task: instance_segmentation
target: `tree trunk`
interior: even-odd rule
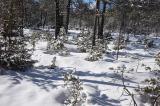
[[[79,26],[80,30],[82,26],[82,21],[83,15],[82,17],[82,12],[80,12],[79,22]]]
[[[67,9],[66,24],[65,29],[66,35],[68,32],[68,28],[69,22],[70,10],[71,0],[68,0]]]
[[[21,23],[20,27],[21,31],[20,29],[20,36],[24,36],[23,32],[24,24],[24,0],[21,0],[21,7],[22,11],[21,9],[21,15],[20,16],[21,20],[20,25]]]
[[[47,18],[47,12],[45,11],[44,15],[45,13],[43,24],[43,30],[46,24]]]
[[[103,5],[103,9],[101,17],[101,23],[99,33],[98,35],[100,39],[103,39],[103,34],[104,22],[105,16],[104,18],[106,7],[107,2],[104,1]]]
[[[56,20],[55,33],[55,39],[57,39],[60,31],[60,24],[59,26],[60,22],[60,11],[59,4],[59,0],[55,0],[56,4]]]
[[[120,46],[122,35],[123,37],[122,33],[123,34],[122,32],[124,31],[125,23],[125,16],[126,18],[124,10],[122,10],[122,14],[121,21],[119,34],[118,39],[117,51],[116,58],[118,61],[119,55]]]
[[[97,31],[97,25],[98,19],[99,7],[100,1],[98,0],[96,0],[96,11],[95,18],[93,31],[92,42],[92,47],[95,46],[96,35]]]
[[[40,26],[37,27],[39,27],[43,25],[43,13],[41,9],[40,14]]]

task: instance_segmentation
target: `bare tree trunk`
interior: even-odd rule
[[[119,47],[121,38],[120,40],[121,32],[121,30],[120,30],[118,38],[117,51],[116,58],[118,61],[119,55],[119,50],[120,48]]]
[[[47,16],[47,12],[45,10],[45,14],[43,24],[43,30],[46,24]]]
[[[82,19],[83,15],[82,17],[82,12],[80,12],[79,25],[80,30],[82,26]]]
[[[104,22],[105,16],[104,18],[106,7],[107,2],[103,1],[103,9],[101,17],[101,22],[100,27],[99,34],[98,34],[100,39],[103,39],[103,34]]]
[[[41,9],[40,14],[40,26],[37,27],[39,27],[43,25],[43,13]]]
[[[21,18],[21,20],[20,25],[21,23],[20,27],[21,31],[20,29],[20,35],[23,36],[24,36],[23,32],[24,24],[24,0],[21,0],[21,10],[22,8],[21,13],[21,17],[20,15]]]
[[[96,0],[96,10],[95,19],[93,31],[92,42],[92,47],[95,46],[96,35],[97,31],[97,26],[98,18],[99,8],[100,0]]]
[[[123,32],[122,34],[123,29],[124,31],[125,23],[125,13],[122,9],[122,15],[121,19],[120,30],[118,38],[117,51],[116,58],[118,61],[119,55],[120,45]]]
[[[55,33],[55,39],[57,39],[60,31],[60,24],[59,26],[60,22],[60,11],[59,4],[59,0],[55,0],[56,4],[56,20]]]
[[[68,28],[69,22],[70,10],[71,0],[68,0],[67,9],[66,24],[65,29],[66,35],[68,32]]]

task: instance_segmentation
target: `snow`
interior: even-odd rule
[[[48,54],[46,51],[47,42],[43,41],[36,42],[36,49],[33,53],[32,58],[38,61],[35,65],[34,69],[24,72],[19,72],[9,71],[4,75],[0,76],[0,106],[64,106],[64,101],[67,97],[66,96],[66,88],[64,88],[63,75],[68,69],[75,69],[77,74],[83,83],[84,92],[87,94],[87,100],[84,106],[129,106],[131,100],[130,96],[123,95],[123,87],[121,79],[121,72],[117,70],[118,67],[125,65],[128,71],[124,73],[125,77],[125,83],[129,90],[136,93],[134,89],[145,79],[153,76],[150,71],[146,71],[142,64],[149,66],[153,69],[156,69],[157,67],[154,61],[154,56],[160,49],[158,48],[153,48],[149,50],[144,50],[143,47],[133,44],[128,45],[128,48],[120,51],[120,59],[118,60],[115,59],[115,53],[113,49],[112,50],[113,46],[112,42],[109,46],[110,52],[112,54],[104,54],[102,59],[98,61],[92,62],[86,61],[85,59],[89,53],[82,53],[77,50],[77,46],[73,44],[67,44],[65,45],[70,52],[70,56],[60,56],[57,54]],[[47,66],[51,65],[51,62],[56,55],[56,65],[59,66],[55,69],[48,69]],[[70,33],[76,36],[81,31],[71,30],[70,29]],[[26,34],[30,34],[33,32],[28,29],[24,29]],[[149,106],[149,104],[145,103],[140,103],[144,106]],[[138,96],[135,97],[137,101],[141,102]],[[130,39],[133,39],[134,42],[136,39],[133,35]],[[156,39],[156,44],[158,45],[160,44]],[[139,60],[134,57],[140,57]],[[113,67],[113,70],[109,69]],[[131,69],[135,69],[132,72]]]

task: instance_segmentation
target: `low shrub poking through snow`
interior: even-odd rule
[[[52,40],[49,45],[51,46],[47,49],[50,49],[52,51],[58,51],[63,49],[64,47],[64,45],[62,41],[58,39],[59,40]]]
[[[52,40],[48,42],[47,47],[47,51],[51,52],[52,53],[57,53],[62,56],[66,56],[70,54],[68,50],[64,45],[64,42],[62,40],[58,39],[56,40]]]
[[[155,61],[158,63],[156,64],[160,66],[160,52],[155,56]]]
[[[78,47],[78,49],[82,52],[87,52],[91,47],[91,43],[92,45],[91,40],[91,33],[88,29],[88,31],[82,30],[82,31],[79,36],[78,39],[78,43],[77,41]]]
[[[152,71],[156,73],[155,74],[154,78],[146,79],[145,79],[144,83],[145,81],[146,86],[142,87],[138,87],[140,88],[136,90],[140,93],[143,103],[144,102],[148,102],[153,106],[159,106],[160,102],[160,81],[159,70],[155,71]],[[159,52],[156,58],[157,64],[158,65],[160,66],[160,54]],[[151,68],[150,69],[152,72]]]
[[[68,41],[68,37],[65,31],[65,28],[63,27],[61,28],[60,29],[60,34],[59,38],[61,41],[66,42]]]
[[[96,61],[102,58],[103,53],[105,53],[108,47],[107,46],[107,42],[103,42],[103,40],[99,39],[97,39],[96,42],[96,46],[94,46],[89,50],[89,54],[87,58],[85,59],[88,61]]]
[[[119,45],[119,48],[116,44],[113,48],[114,50],[123,49],[125,48],[125,45]]]
[[[53,53],[57,53],[62,56],[65,56],[70,54],[68,50],[65,46],[65,42],[69,41],[68,40],[68,38],[66,34],[65,33],[64,28],[61,28],[60,34],[58,39],[52,39],[54,38],[50,35],[48,35],[47,42],[48,40],[47,47],[47,51]]]
[[[99,51],[94,49],[91,49],[89,55],[88,55],[86,59],[85,57],[85,60],[90,61],[96,61],[102,58],[102,52]]]
[[[82,105],[86,100],[86,94],[81,91],[83,90],[82,83],[79,78],[74,75],[73,76],[74,72],[72,71],[71,71],[69,72],[64,75],[64,79],[65,87],[67,88],[68,92],[68,98],[64,101],[66,102],[64,102],[66,106],[82,106]]]
[[[35,50],[35,46],[37,41],[38,41],[38,36],[40,36],[38,32],[33,32],[30,38],[30,42],[32,46],[32,50]]]
[[[148,39],[144,39],[144,43],[145,49],[151,48],[154,47],[154,40]]]
[[[50,67],[52,69],[56,68],[56,57],[53,57],[52,63]]]
[[[160,106],[157,104],[160,104],[160,78],[150,78],[152,79],[147,79],[146,78],[145,83],[147,83],[147,86],[140,88],[137,90],[141,95],[142,101],[144,102],[148,102],[153,106]]]
[[[59,51],[59,55],[62,56],[66,56],[70,55],[70,53],[67,48],[63,48],[63,49]]]
[[[120,39],[119,37],[115,40],[113,49],[116,50],[120,50],[126,48],[125,41],[124,35],[123,37],[122,35]]]

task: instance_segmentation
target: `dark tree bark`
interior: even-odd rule
[[[57,39],[60,31],[60,24],[59,26],[60,22],[60,13],[59,0],[55,0],[56,4],[56,17],[55,15],[56,19],[55,34],[55,39]]]
[[[101,22],[99,31],[98,35],[100,39],[103,39],[103,32],[104,24],[105,16],[104,18],[106,7],[107,2],[103,1],[103,10],[101,16]]]
[[[70,10],[71,0],[68,0],[67,9],[66,24],[65,29],[66,35],[68,32],[68,28],[69,22]]]
[[[121,18],[120,29],[118,39],[117,51],[116,58],[118,61],[119,55],[120,46],[121,40],[123,35],[122,35],[125,28],[125,19],[126,15],[124,10],[122,8],[121,12],[122,10],[121,14],[122,14]]]
[[[96,11],[95,18],[93,31],[92,42],[92,47],[95,46],[96,35],[97,31],[97,26],[98,18],[99,8],[100,0],[96,0]]]
[[[21,31],[20,29],[20,35],[23,36],[24,36],[23,32],[24,24],[24,17],[25,13],[24,6],[24,0],[21,0],[21,7],[20,8],[22,9],[21,12],[20,18],[21,17],[20,27]]]
[[[79,26],[80,30],[82,26],[82,20],[83,16],[81,11],[80,13],[79,22]]]
[[[41,9],[40,11],[40,26],[44,25],[43,24],[43,13]],[[39,26],[38,25],[38,27],[39,27]]]
[[[44,16],[45,14],[43,24],[43,30],[46,24],[47,18],[47,11],[45,11]]]

